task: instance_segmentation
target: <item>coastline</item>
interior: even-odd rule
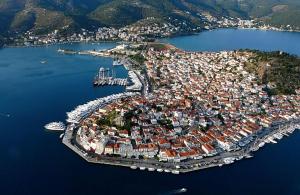
[[[110,157],[98,155],[93,157],[91,156],[79,146],[76,142],[74,144],[74,135],[76,131],[76,125],[73,123],[68,124],[68,125],[63,138],[62,143],[66,145],[70,149],[80,156],[86,161],[90,163],[99,164],[111,165],[116,166],[127,167],[133,169],[138,169],[143,170],[147,169],[149,171],[157,170],[159,173],[161,169],[165,172],[170,172],[174,174],[184,173],[188,173],[194,171],[198,171],[204,169],[226,165],[231,164],[244,158],[252,157],[252,153],[258,151],[261,143],[265,143],[267,139],[268,139],[277,133],[289,133],[292,129],[296,130],[300,130],[300,119],[293,119],[295,120],[288,121],[282,124],[274,126],[270,128],[265,129],[264,132],[269,131],[271,132],[260,137],[255,138],[255,141],[251,142],[250,145],[240,151],[230,152],[225,153],[221,156],[217,156],[207,157],[202,159],[196,160],[190,160],[186,162],[181,162],[177,163],[171,162],[161,162],[157,160],[153,159],[148,159],[144,160],[123,158],[119,157]],[[227,164],[226,159],[231,159]]]
[[[147,169],[151,171],[157,170],[159,172],[170,172],[174,174],[185,173],[213,167],[221,166],[233,163],[234,161],[238,161],[242,159],[252,157],[252,153],[258,150],[266,143],[271,143],[267,140],[277,139],[272,136],[279,134],[286,134],[291,133],[291,130],[300,129],[300,118],[295,118],[284,121],[275,121],[267,128],[264,127],[261,131],[253,135],[253,140],[240,149],[232,151],[228,151],[220,153],[218,155],[206,157],[198,159],[190,159],[186,161],[174,162],[166,162],[160,161],[154,158],[148,159],[143,159],[143,160],[134,158],[114,157],[87,152],[83,148],[77,141],[76,134],[78,130],[78,124],[93,113],[96,109],[100,109],[111,103],[111,101],[106,102],[89,111],[79,119],[74,122],[71,120],[67,120],[68,124],[62,141],[65,145],[76,153],[89,163],[128,167],[132,169],[138,169],[143,170]],[[270,141],[273,143],[276,141]]]
[[[176,33],[169,36],[165,36],[159,37],[154,38],[154,42],[156,42],[160,40],[160,39],[173,38],[185,36],[190,36],[197,35],[204,32],[217,30],[226,29],[254,30],[265,31],[283,32],[300,33],[300,30],[290,30],[275,28],[269,28],[249,27],[251,28],[245,27],[217,27],[215,28],[207,29],[203,29],[199,31],[195,32],[190,32]],[[16,48],[45,47],[55,45],[74,44],[78,43],[87,44],[92,44],[111,43],[135,43],[134,41],[132,42],[124,41],[120,39],[116,39],[118,40],[110,40],[90,41],[83,40],[81,41],[72,41],[58,42],[47,44],[25,45],[9,45],[3,44],[0,48]]]

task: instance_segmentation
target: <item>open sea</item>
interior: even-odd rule
[[[148,194],[160,195],[179,194],[179,189],[186,188],[187,192],[182,194],[211,195],[221,194],[226,195],[255,195],[259,194],[286,195],[300,195],[300,131],[296,131],[288,138],[284,138],[277,144],[269,144],[255,153],[253,158],[240,161],[231,165],[208,169],[180,175],[134,170],[114,166],[89,164],[61,143],[59,137],[60,133],[47,132],[42,128],[46,123],[54,121],[65,121],[66,113],[78,105],[97,98],[124,91],[121,86],[93,88],[92,81],[100,66],[112,68],[112,59],[88,56],[72,55],[64,55],[57,52],[58,48],[67,48],[77,50],[113,48],[116,43],[84,44],[79,44],[57,45],[45,47],[15,48],[8,48],[0,49],[0,180],[0,195],[18,194],[25,195],[69,194],[76,195],[137,194],[141,195]],[[259,49],[268,51],[277,50],[289,52],[300,56],[300,33],[233,29],[221,29],[202,33],[195,35],[164,39],[162,41],[171,43],[180,48],[192,51],[212,51],[231,50],[243,48]],[[127,77],[127,72],[124,67],[117,67],[116,72],[118,77]]]

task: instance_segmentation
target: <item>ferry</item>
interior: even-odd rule
[[[45,129],[55,131],[64,131],[66,127],[65,126],[63,122],[52,122],[44,126]]]

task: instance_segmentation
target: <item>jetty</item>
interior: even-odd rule
[[[128,78],[115,78],[115,72],[113,67],[111,70],[108,68],[106,69],[102,67],[101,66],[98,72],[98,73],[93,82],[94,86],[112,85],[116,85],[125,86],[128,84],[127,79]]]

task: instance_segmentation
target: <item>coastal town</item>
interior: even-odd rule
[[[296,30],[289,26],[274,27],[255,20],[246,20],[239,18],[235,18],[225,17],[217,18],[210,15],[202,14],[203,24],[198,26],[192,25],[184,21],[176,20],[178,19],[173,20],[170,18],[163,22],[153,17],[147,18],[130,25],[119,28],[113,27],[100,27],[95,30],[80,29],[80,32],[67,35],[63,34],[58,30],[55,30],[47,34],[37,34],[31,31],[28,31],[24,34],[15,37],[7,38],[5,46],[34,46],[69,43],[80,42],[88,42],[95,43],[105,41],[145,42],[153,41],[158,38],[162,38],[188,34],[198,33],[202,31],[224,28],[258,29],[263,30],[288,31],[292,31]]]
[[[231,163],[237,160],[252,157],[252,152],[257,150],[266,143],[274,143],[299,128],[300,116],[300,89],[296,89],[294,94],[288,95],[269,95],[266,90],[271,84],[266,85],[260,84],[256,75],[246,71],[245,64],[255,55],[249,51],[197,52],[186,52],[169,45],[150,44],[141,53],[145,59],[144,65],[130,72],[135,75],[133,85],[144,86],[131,91],[99,99],[80,106],[68,114],[68,126],[63,138],[63,143],[80,155],[89,162],[125,166],[142,170],[171,172],[175,174]],[[123,47],[113,51],[123,53],[128,50],[133,46]]]

